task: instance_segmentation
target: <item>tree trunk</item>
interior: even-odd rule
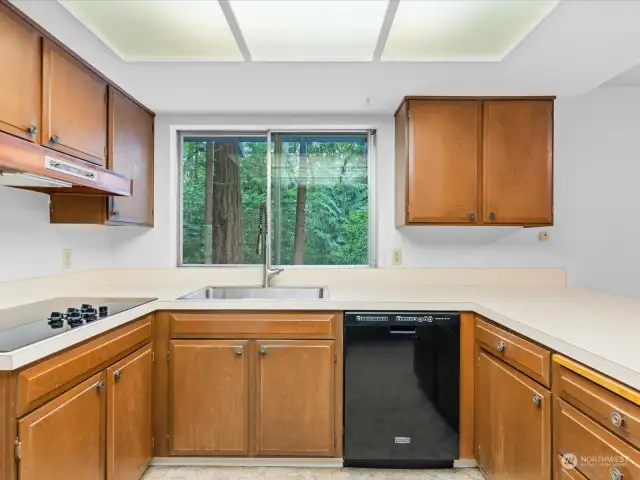
[[[304,265],[304,243],[306,224],[306,208],[307,186],[308,165],[307,142],[302,138],[300,148],[297,197],[296,210],[296,219],[294,235],[294,244],[293,265]]]
[[[212,258],[214,264],[244,264],[243,237],[243,220],[239,157],[236,152],[235,143],[216,143],[214,151],[215,168],[214,166],[212,205],[213,210],[212,247]]]
[[[212,233],[213,225],[213,189],[214,155],[213,151],[214,145],[212,141],[206,142],[206,159],[205,182],[205,198],[204,203],[205,207],[204,218],[204,264],[213,264],[213,237]]]

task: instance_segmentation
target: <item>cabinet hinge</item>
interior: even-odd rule
[[[153,364],[155,361],[155,352],[153,348],[152,347],[151,354],[151,358]]]
[[[14,456],[16,461],[20,461],[21,457],[21,442],[17,437],[14,444]]]
[[[167,350],[167,360],[169,363],[170,359],[170,350]]]
[[[151,439],[151,445],[152,451],[154,451],[155,445],[155,440],[153,436]]]
[[[104,148],[104,155],[107,156],[108,154],[108,148],[106,145]]]

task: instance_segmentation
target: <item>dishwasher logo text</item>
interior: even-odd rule
[[[361,322],[359,321],[374,322],[388,322],[389,318],[386,316],[363,316],[357,315],[356,317],[356,321]]]
[[[396,321],[401,322],[413,322],[422,323],[424,322],[429,323],[433,323],[434,321],[434,317],[430,315],[424,316],[402,316],[398,315],[396,318]]]
[[[398,444],[410,444],[411,440],[410,441],[410,437],[395,437],[395,443]]]

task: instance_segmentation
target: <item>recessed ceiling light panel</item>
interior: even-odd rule
[[[372,59],[378,37],[388,4],[388,0],[229,0],[234,13],[253,60],[262,61],[298,61],[345,60],[368,61]]]
[[[177,60],[242,60],[242,56],[218,2],[214,0],[125,0],[119,1],[97,0],[58,0],[62,5],[105,43],[123,58],[130,61]]]
[[[498,61],[525,38],[558,4],[560,0],[401,0],[382,56],[382,60],[403,61]]]

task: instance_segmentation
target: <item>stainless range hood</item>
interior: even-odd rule
[[[93,194],[123,196],[130,196],[132,191],[132,184],[131,179],[117,174],[107,169],[56,151],[0,132],[0,185],[39,191],[46,193],[58,192],[63,193]]]

